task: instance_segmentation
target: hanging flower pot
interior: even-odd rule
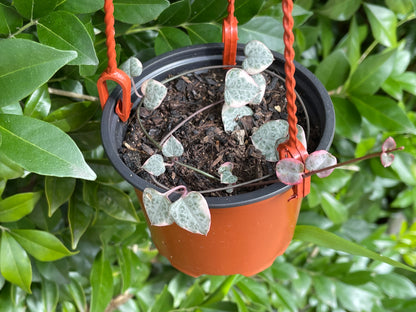
[[[223,275],[235,274],[252,275],[265,269],[271,265],[276,257],[283,253],[292,239],[302,199],[301,196],[291,199],[293,191],[291,186],[279,182],[255,190],[230,196],[219,197],[205,196],[211,216],[211,225],[207,235],[191,233],[174,223],[166,226],[154,226],[149,223],[152,239],[159,252],[169,260],[174,267],[192,276],[198,276],[202,274]],[[223,44],[206,44],[188,47],[163,54],[145,63],[142,74],[134,81],[138,89],[149,78],[161,81],[170,76],[192,71],[205,67],[223,64]],[[334,111],[330,98],[322,85],[312,73],[300,65],[296,65],[295,77],[297,94],[304,104],[311,128],[319,134],[315,150],[328,149],[332,141],[335,125]],[[103,144],[108,157],[118,172],[133,186],[143,207],[143,191],[150,187],[158,191],[163,191],[160,187],[134,173],[122,160],[120,153],[128,127],[128,122],[122,122],[116,113],[119,101],[122,97],[121,89],[116,89],[109,97],[104,108],[101,128]],[[281,54],[273,53],[274,59],[273,64],[267,69],[283,78],[285,61]],[[237,65],[242,63],[244,56],[244,45],[239,45],[237,51]],[[139,102],[134,94],[132,98],[134,112]]]

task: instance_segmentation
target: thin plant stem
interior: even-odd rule
[[[225,101],[224,100],[220,100],[202,108],[192,114],[182,121],[177,125],[160,141],[160,145],[164,145],[162,144],[177,130],[187,122],[195,116],[204,111],[221,103]]]
[[[99,101],[99,98],[94,96],[86,95],[68,91],[52,88],[48,88],[48,92],[51,94],[58,95],[71,98],[84,100],[93,101]]]
[[[142,108],[143,100],[141,100],[137,109],[137,119],[141,128],[145,135],[155,146],[157,148],[161,151],[162,149],[161,145],[155,140],[151,137],[144,127],[144,126],[142,123],[139,114],[141,106]]]
[[[35,20],[33,20],[21,27],[19,30],[12,34],[10,34],[8,38],[12,38],[21,33],[27,29],[35,25],[37,25],[38,21],[37,19]]]
[[[175,160],[174,163],[182,166],[192,170],[205,176],[209,178],[214,179],[218,181],[220,181],[220,179],[219,178],[212,175],[204,171],[197,168],[183,163]]]

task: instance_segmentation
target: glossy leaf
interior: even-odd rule
[[[98,103],[94,102],[86,101],[81,102],[77,102],[66,105],[54,111],[47,116],[44,120],[66,132],[75,131],[79,129],[89,121],[93,116],[99,107]]]
[[[397,29],[397,20],[395,14],[390,10],[384,7],[378,5],[368,4],[364,4],[365,11],[369,21],[374,38],[384,45],[388,47],[395,47],[397,44],[396,27]]]
[[[334,20],[343,21],[347,20],[357,11],[361,4],[361,0],[353,0],[349,1],[339,0],[329,0],[319,11],[319,13],[324,15]]]
[[[188,35],[183,31],[176,28],[170,27],[165,27],[160,29],[159,28],[159,33],[155,41],[155,51],[157,55],[176,49],[183,47],[188,46],[192,44],[190,39]]]
[[[160,294],[156,296],[156,298],[155,302],[152,307],[151,312],[155,312],[170,311],[173,309],[173,297],[168,290],[168,288],[166,284],[165,286]]]
[[[42,43],[61,50],[76,51],[78,56],[68,64],[72,65],[98,65],[98,59],[96,55],[92,40],[87,30],[84,25],[76,16],[71,13],[63,11],[56,11],[40,19],[37,25],[37,32],[39,37],[39,41]]]
[[[156,155],[152,155],[143,165],[142,168],[144,169],[151,174],[155,176],[158,176],[164,173],[166,169],[164,162],[163,156],[159,154],[154,154]]]
[[[162,146],[162,152],[165,157],[179,157],[183,155],[184,149],[181,143],[174,136],[170,136],[164,143]]]
[[[298,311],[296,304],[296,301],[294,297],[291,292],[288,291],[285,287],[278,283],[272,285],[273,292],[276,294],[285,309],[293,312]]]
[[[269,16],[256,16],[249,21],[245,24],[238,27],[238,32],[239,42],[246,43],[252,40],[258,40],[262,42],[270,49],[279,52],[283,52],[283,27],[281,22]]]
[[[397,298],[408,299],[416,297],[416,288],[413,282],[404,276],[396,273],[390,273],[388,274],[380,274],[373,277],[373,279],[376,284],[385,294],[391,298]]]
[[[92,289],[91,292],[91,297],[90,312],[100,312],[104,311],[110,301],[111,301],[113,293],[113,280],[112,271],[110,263],[104,256],[104,252],[99,252],[95,258],[92,268],[90,277],[90,281]]]
[[[395,267],[400,268],[414,272],[416,272],[416,270],[402,263],[396,261],[372,251],[358,244],[354,243],[332,233],[319,228],[313,226],[303,225],[298,225],[295,230],[294,239],[315,244],[319,246],[336,250],[359,256],[366,257],[389,264]]]
[[[144,96],[144,107],[149,110],[154,110],[161,105],[161,104],[165,97],[167,93],[167,88],[161,83],[153,79],[148,79],[143,84],[142,83],[141,90]]]
[[[329,278],[324,276],[318,276],[320,275],[312,277],[313,282],[313,286],[315,290],[317,297],[324,303],[330,307],[334,309],[337,308],[336,291],[336,286],[334,282]]]
[[[346,53],[348,59],[351,67],[351,71],[355,71],[357,65],[360,57],[361,48],[360,45],[360,33],[356,18],[354,17],[353,17],[350,23],[346,45],[347,48]]]
[[[395,54],[396,50],[390,50],[390,51],[370,56],[363,61],[357,68],[355,72],[352,74],[349,86],[348,85],[347,91],[351,94],[364,94],[368,95],[373,94],[380,88],[383,83],[389,76],[393,70],[393,66],[395,62]]]
[[[413,13],[416,8],[412,4],[412,0],[385,0],[386,4],[389,8],[391,10],[395,12],[396,13],[405,15],[408,14]]]
[[[171,204],[170,200],[165,196],[159,192],[155,190],[150,188],[146,188],[143,193],[143,201],[146,211],[146,213],[149,219],[151,224],[155,226],[164,226],[172,224],[174,221],[170,214],[170,210]]]
[[[239,107],[243,106],[247,104],[254,99],[257,95],[261,93],[261,89],[250,75],[246,71],[236,68],[234,68],[227,71],[225,80],[225,84],[224,99],[226,104],[232,107]]]
[[[7,39],[0,41],[0,49],[2,53],[0,60],[0,92],[2,95],[0,98],[0,106],[17,102],[34,91],[50,79],[56,72],[56,71],[76,57],[77,53],[73,51],[61,51],[29,40],[21,39]],[[13,81],[13,87],[9,84]]]
[[[35,118],[41,119],[47,116],[50,110],[51,102],[49,94],[47,85],[45,84],[39,88],[34,91],[28,98],[25,103],[24,111],[24,115]]]
[[[191,14],[191,6],[189,0],[181,0],[170,4],[170,6],[163,11],[157,19],[157,23],[162,25],[169,26],[177,26],[186,22]]]
[[[19,13],[24,17],[31,20],[35,18],[38,18],[52,12],[55,7],[57,3],[57,0],[14,0],[13,3]]]
[[[42,279],[42,299],[44,310],[45,311],[56,311],[56,309],[59,299],[59,291],[58,286],[55,282],[49,281],[45,279]]]
[[[68,201],[72,194],[75,188],[75,184],[76,180],[72,178],[45,177],[45,194],[47,199],[48,205],[48,216],[51,217],[60,206]]]
[[[336,123],[336,132],[340,135],[350,139],[355,142],[359,142],[361,138],[361,134],[362,130],[361,126],[362,118],[360,114],[353,103],[347,99],[338,97],[331,97],[334,107],[335,111]]]
[[[73,300],[79,311],[83,312],[87,311],[86,298],[84,291],[81,284],[77,280],[77,279],[73,277],[72,276],[68,285],[68,290]]]
[[[208,205],[205,199],[200,193],[196,192],[190,192],[184,197],[182,197],[171,204],[170,209],[170,214],[174,220],[176,224],[185,229],[193,233],[207,235],[209,231],[211,224],[211,215],[209,210]]]
[[[41,261],[53,261],[75,254],[71,252],[64,246],[60,240],[53,235],[47,232],[38,230],[15,229],[11,231],[11,234],[27,252],[37,259]]]
[[[355,105],[360,114],[374,125],[388,131],[416,133],[416,127],[411,123],[406,114],[397,104],[394,100],[384,96],[363,96],[350,98]]]
[[[44,175],[50,175],[62,177],[73,177],[94,180],[96,177],[95,173],[87,165],[81,153],[73,141],[63,132],[59,129],[45,122],[25,116],[7,115],[0,115],[0,131],[3,140],[2,149],[6,156],[10,157],[19,165],[29,171]]]
[[[77,188],[77,190],[71,197],[69,201],[68,210],[68,218],[69,228],[71,236],[71,245],[72,249],[76,249],[80,239],[85,232],[92,221],[94,216],[94,211],[91,207],[86,204],[81,195],[80,188]]]
[[[238,119],[244,116],[249,116],[253,115],[253,111],[247,106],[236,107],[232,107],[226,104],[224,104],[222,108],[222,112],[221,115],[224,128],[224,130],[227,132],[235,131],[238,125]]]
[[[221,36],[222,30],[220,26],[216,24],[211,24],[205,23],[207,24],[184,25],[184,27],[187,31],[189,37],[193,45],[194,44],[201,44],[213,42],[221,42]]]
[[[18,165],[12,160],[3,153],[0,150],[0,178],[5,179],[13,179],[18,178],[24,175],[24,169]]]
[[[371,311],[373,307],[376,303],[377,298],[376,295],[368,290],[361,287],[356,287],[339,282],[336,282],[336,288],[337,296],[340,303],[346,310],[353,311]]]
[[[334,196],[327,192],[322,192],[321,195],[322,197],[321,201],[322,207],[325,213],[330,220],[335,224],[340,224],[348,220],[348,210],[346,206],[341,202],[334,197]]]
[[[315,72],[315,73],[318,78],[324,85],[327,90],[331,90],[335,89],[345,83],[349,73],[350,67],[348,60],[344,52],[340,50],[336,50],[328,56],[320,63]]]
[[[266,46],[266,45],[261,42],[257,40],[253,40],[248,42],[244,49],[244,53],[246,57],[242,63],[243,69],[251,75],[256,75],[263,71],[267,68],[272,64],[274,59],[273,55],[270,50]]]
[[[205,295],[204,291],[198,283],[194,283],[192,287],[187,291],[187,294],[186,298],[182,301],[180,307],[182,308],[186,308],[200,305],[203,302]]]
[[[151,1],[143,0],[114,0],[114,16],[116,19],[125,23],[134,24],[143,24],[154,20],[169,6],[169,2],[165,0],[155,0]]]
[[[242,25],[249,21],[252,18],[257,15],[260,10],[262,6],[264,1],[260,0],[244,0],[242,1],[238,1],[236,4],[235,11],[235,15],[237,19],[239,24]]]
[[[127,289],[131,287],[132,282],[132,278],[135,273],[135,267],[133,266],[132,257],[133,251],[126,247],[120,247],[122,248],[117,248],[116,253],[117,251],[117,260],[120,267],[122,278],[122,285],[123,283],[122,292],[124,293]]]
[[[0,34],[10,34],[16,32],[18,28],[22,26],[23,20],[22,22],[22,18],[16,11],[13,7],[7,6],[3,4],[0,4]]]
[[[241,277],[238,275],[231,275],[226,277],[224,281],[213,291],[211,293],[206,299],[203,303],[202,306],[209,306],[216,303],[221,301],[229,292],[230,290],[233,286],[235,284],[239,281]]]
[[[194,23],[201,23],[214,21],[223,16],[225,16],[227,5],[228,4],[226,1],[218,0],[193,0],[191,6],[191,16],[190,20]]]
[[[40,193],[18,193],[20,194],[13,195],[2,200],[0,200],[0,223],[5,222],[12,222],[17,221],[32,212],[36,204],[40,198]]]
[[[99,9],[103,8],[104,2],[104,0],[85,0],[81,1],[75,0],[66,0],[66,1],[62,3],[59,7],[59,9],[72,12],[75,13],[92,13],[99,10]]]
[[[19,244],[7,231],[3,231],[1,236],[0,247],[0,271],[3,277],[7,280],[16,285],[20,287],[24,290],[29,293],[31,292],[30,288],[32,279],[32,269],[29,257],[22,247]]]

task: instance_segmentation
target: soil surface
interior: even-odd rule
[[[155,141],[159,142],[179,123],[194,112],[214,102],[220,102],[219,104],[198,114],[187,122],[173,134],[182,143],[185,153],[176,160],[182,163],[192,166],[218,177],[218,169],[220,165],[226,162],[234,163],[233,174],[238,177],[238,183],[260,178],[266,175],[272,175],[271,179],[275,179],[274,170],[275,163],[268,162],[253,145],[250,137],[256,129],[269,120],[280,119],[287,119],[286,107],[285,88],[281,79],[271,73],[263,73],[267,83],[266,92],[261,105],[249,105],[254,112],[254,116],[244,117],[239,120],[240,129],[231,133],[226,133],[223,129],[221,118],[221,112],[223,101],[225,69],[216,69],[203,72],[186,74],[167,83],[168,93],[160,107],[151,112],[142,107],[139,111],[140,120],[148,133]],[[156,153],[162,154],[143,132],[139,123],[136,112],[130,118],[124,142],[119,152],[126,165],[135,173],[141,177],[153,183],[152,177],[140,167],[150,156]],[[169,188],[179,185],[186,185],[189,191],[199,191],[227,186],[217,181],[178,164],[166,168],[166,172],[162,175],[153,179]],[[298,122],[306,129],[305,113],[302,107],[298,105]],[[240,187],[235,189],[231,195],[251,191],[255,187]],[[225,196],[230,194],[225,191],[216,191],[204,195],[213,196]],[[311,135],[307,142],[313,149],[315,137],[311,128]],[[165,158],[165,163],[171,163],[170,159]]]

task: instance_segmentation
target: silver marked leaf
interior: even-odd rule
[[[136,77],[141,75],[143,68],[142,64],[139,59],[133,56],[132,56],[123,63],[120,65],[120,69],[124,71],[129,77]]]
[[[142,168],[148,172],[149,173],[155,176],[158,176],[164,173],[166,169],[165,166],[163,156],[159,154],[154,154],[156,155],[152,155],[143,165]]]
[[[170,136],[168,140],[162,145],[162,152],[165,157],[178,157],[182,155],[184,151],[184,149],[182,145],[179,140],[177,140],[174,136]]]
[[[253,134],[251,138],[254,146],[264,155],[267,161],[277,161],[276,149],[276,142],[278,139],[286,137],[288,132],[288,124],[286,120],[280,119],[270,121],[264,124]]]
[[[325,150],[319,150],[310,154],[307,158],[305,162],[306,169],[310,171],[313,171],[323,169],[334,165],[337,163],[337,159],[331,154]],[[323,178],[328,176],[332,173],[334,169],[331,169],[318,173],[317,174],[318,177]]]
[[[221,115],[224,128],[225,131],[228,132],[234,131],[237,127],[238,125],[237,120],[242,117],[245,116],[249,116],[253,115],[253,111],[247,106],[236,107],[232,107],[226,104],[224,104],[222,108],[222,111]]]
[[[146,213],[152,225],[157,226],[166,226],[172,224],[174,220],[173,219],[170,214],[171,203],[169,199],[161,193],[151,188],[145,188],[143,195],[143,202],[145,207]]]
[[[390,153],[386,153],[384,152],[380,154],[380,160],[383,166],[386,167],[390,167],[393,162],[395,157],[394,154]]]
[[[157,108],[161,104],[167,93],[167,88],[161,83],[153,79],[148,79],[142,84],[141,89],[142,92],[144,96],[144,107],[149,110],[153,110]]]
[[[209,210],[208,205],[205,199],[200,193],[196,192],[189,192],[186,196],[179,199],[172,204],[170,209],[170,213],[174,220],[176,224],[190,232],[200,234],[207,235],[209,231],[211,223],[211,215]]]
[[[243,106],[251,102],[261,91],[261,89],[250,75],[245,71],[241,69],[237,68],[233,68],[227,71],[225,80],[225,84],[224,99],[226,104],[232,107],[238,107]]]
[[[219,167],[218,172],[220,175],[220,179],[221,183],[226,184],[232,184],[237,182],[238,178],[238,177],[232,174],[233,164],[230,162],[226,162]]]
[[[262,74],[258,74],[251,76],[260,88],[261,92],[253,98],[250,102],[251,104],[255,104],[256,105],[260,104],[264,96],[264,95],[266,88],[266,81],[263,75]]]
[[[385,152],[396,148],[396,144],[395,140],[391,137],[389,137],[383,142],[382,147],[382,152]]]
[[[301,183],[303,178],[302,176],[304,171],[304,166],[302,162],[298,160],[291,158],[285,158],[276,163],[276,174],[279,180],[283,183],[289,185],[295,185]]]
[[[243,62],[243,69],[249,73],[250,75],[254,75],[259,73],[263,71],[273,63],[274,58],[272,52],[261,42],[256,40],[252,40],[245,46],[244,52],[247,58]]]

